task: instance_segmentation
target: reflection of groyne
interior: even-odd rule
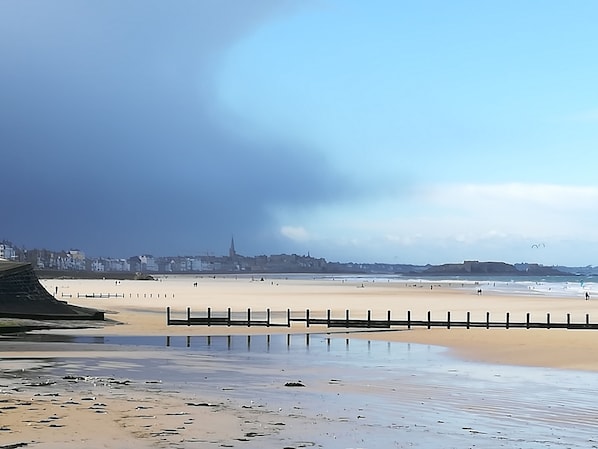
[[[98,310],[74,306],[56,299],[41,285],[30,264],[0,261],[0,318],[19,318],[45,320],[104,320],[104,313]]]
[[[333,317],[331,311],[327,310],[326,317],[317,317],[312,315],[309,309],[299,313],[290,310],[273,312],[269,308],[264,312],[254,312],[249,308],[244,312],[234,312],[229,308],[224,312],[213,312],[211,308],[200,315],[192,316],[190,307],[186,311],[186,318],[172,319],[170,306],[166,310],[167,318],[167,325],[174,325],[233,326],[261,326],[272,327],[276,326],[291,327],[293,322],[304,323],[307,328],[313,325],[325,326],[329,328],[363,328],[380,329],[421,327],[428,328],[486,328],[553,329],[598,329],[598,323],[591,323],[589,314],[585,314],[585,322],[571,322],[571,314],[566,314],[566,321],[552,321],[550,312],[546,314],[544,321],[532,321],[531,314],[527,312],[525,321],[512,321],[509,312],[505,314],[504,320],[492,320],[490,312],[486,312],[486,319],[482,321],[471,320],[471,313],[467,312],[464,320],[454,320],[451,316],[451,312],[447,312],[446,318],[441,320],[433,319],[429,310],[425,319],[421,320],[413,319],[411,311],[407,311],[406,319],[392,319],[390,309],[387,313],[385,319],[372,319],[372,313],[368,309],[366,318],[352,318],[348,309],[343,318]]]
[[[187,336],[183,337],[179,336],[174,337],[168,336],[165,337],[165,347],[172,347],[183,346],[188,348],[193,347],[203,348],[212,346],[228,350],[244,348],[248,350],[252,348],[270,350],[273,338],[277,339],[276,347],[282,342],[288,347],[295,342],[301,346],[309,347],[312,338],[310,333],[302,334],[294,334],[289,333],[285,335],[271,336],[270,334],[253,336],[249,335],[206,336]],[[329,337],[325,339],[326,346],[330,346],[332,338]],[[350,346],[348,337],[345,341],[345,346]]]

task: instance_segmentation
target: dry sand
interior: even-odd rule
[[[525,321],[526,312],[539,322],[550,312],[553,322],[566,320],[566,314],[570,314],[572,322],[584,322],[586,314],[598,318],[598,301],[587,301],[575,296],[557,298],[539,295],[507,296],[485,292],[480,297],[473,286],[408,284],[397,282],[345,281],[341,279],[301,279],[278,277],[209,277],[172,276],[156,281],[68,280],[46,280],[42,282],[51,293],[73,304],[106,310],[106,317],[119,323],[100,328],[52,331],[77,335],[211,335],[328,332],[327,328],[296,323],[290,328],[283,327],[167,326],[165,309],[170,306],[174,317],[185,318],[187,306],[200,313],[210,306],[214,314],[225,312],[229,306],[234,312],[273,310],[284,317],[287,309],[302,313],[308,308],[312,316],[324,317],[329,308],[334,318],[343,318],[346,309],[351,311],[351,317],[365,317],[369,309],[374,319],[384,319],[389,309],[393,318],[404,317],[409,310],[413,319],[424,320],[429,310],[433,319],[444,319],[450,310],[453,320],[464,320],[468,311],[472,320],[484,321],[487,312],[501,321],[508,311],[512,321]],[[232,447],[257,435],[278,435],[282,430],[271,413],[258,413],[218,399],[166,391],[153,384],[132,384],[117,378],[88,378],[40,380],[32,377],[34,371],[52,358],[94,357],[115,361],[145,356],[143,352],[122,354],[100,350],[78,352],[68,345],[2,343],[0,347],[0,360],[3,375],[0,379],[0,448],[30,446],[47,448],[104,447],[191,447]],[[457,357],[484,362],[598,371],[598,358],[595,354],[598,331],[542,329],[419,329],[375,332],[350,332],[340,329],[333,330],[344,337],[410,342],[448,347]],[[119,295],[108,298],[89,298],[94,295]]]

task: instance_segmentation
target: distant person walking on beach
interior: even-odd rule
[[[585,299],[588,300],[590,299],[590,295],[589,292],[586,291],[585,294]]]

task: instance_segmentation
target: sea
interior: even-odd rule
[[[508,295],[524,295],[556,297],[583,297],[586,292],[598,295],[598,276],[586,275],[540,276],[463,276],[443,277],[439,276],[417,277],[410,275],[374,275],[314,276],[304,275],[303,278],[338,281],[370,283],[395,283],[409,285],[429,285],[448,286],[452,288],[461,288],[469,290],[473,288],[481,288],[485,291]]]

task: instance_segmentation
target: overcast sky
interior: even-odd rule
[[[0,222],[0,237],[29,248],[80,249],[92,256],[227,254],[232,235],[239,254],[307,253],[333,261],[433,264],[471,260],[598,266],[598,3],[594,1],[474,1],[228,0],[159,1],[151,0],[0,0],[0,173],[3,189]]]

